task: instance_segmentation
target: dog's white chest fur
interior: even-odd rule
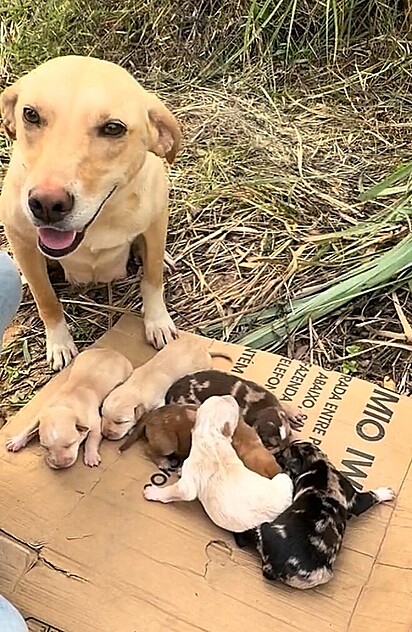
[[[74,257],[70,255],[60,260],[60,262],[65,272],[66,281],[74,285],[79,285],[91,283],[107,283],[125,278],[127,273],[126,269],[130,248],[130,243],[125,239],[122,244],[105,248],[90,248],[86,245],[82,244],[76,252]]]

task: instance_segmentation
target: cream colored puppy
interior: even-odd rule
[[[195,424],[192,434],[192,447],[188,458],[183,464],[181,478],[173,485],[161,488],[149,484],[142,492],[146,499],[167,503],[182,500],[189,501],[198,498],[211,520],[220,527],[233,532],[242,532],[272,520],[292,504],[293,488],[292,479],[286,474],[280,473],[269,479],[249,470],[242,462],[231,445],[231,441],[239,420],[240,409],[236,401],[231,395],[210,397],[199,407]]]
[[[156,96],[148,92],[124,69],[112,63],[95,58],[72,55],[49,60],[7,87],[0,96],[0,112],[4,131],[15,143],[0,197],[0,217],[14,255],[28,283],[46,330],[47,356],[55,370],[61,369],[77,352],[60,303],[50,283],[46,267],[46,259],[58,260],[65,271],[66,279],[73,284],[107,283],[126,277],[126,266],[131,246],[137,243],[141,253],[144,273],[141,285],[147,342],[159,349],[178,334],[165,306],[163,296],[163,269],[168,218],[168,182],[163,157],[172,164],[180,145],[181,133],[176,119]]]
[[[102,432],[105,437],[111,440],[119,440],[131,431],[143,414],[164,405],[166,392],[175,381],[191,372],[212,368],[212,357],[221,357],[231,360],[228,355],[217,353],[210,353],[202,342],[188,336],[184,336],[179,339],[173,341],[160,351],[150,360],[143,365],[135,369],[128,380],[110,393],[103,403],[102,410]]]
[[[128,378],[132,372],[133,368],[129,360],[118,352],[110,349],[90,349],[79,354],[72,365],[68,378],[49,403],[44,406],[35,420],[23,432],[7,441],[6,446],[9,451],[15,452],[24,447],[30,439],[39,434],[40,443],[46,450],[46,461],[53,469],[68,468],[76,462],[81,443],[85,440],[84,463],[92,467],[100,464],[99,446],[102,438],[99,409],[104,398],[110,391]]]

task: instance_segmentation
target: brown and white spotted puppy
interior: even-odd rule
[[[218,370],[203,370],[188,375],[175,382],[167,392],[165,400],[167,404],[175,403],[180,405],[191,404],[199,405],[212,396],[230,395],[235,398],[239,406],[242,417],[248,425],[255,428],[264,445],[274,453],[288,444],[291,439],[292,429],[298,427],[301,418],[299,410],[294,410],[262,386],[252,381]]]
[[[242,547],[251,545],[256,547],[262,558],[262,569],[264,577],[270,580],[278,580],[294,588],[307,589],[329,582],[333,575],[333,565],[341,548],[347,521],[352,515],[358,516],[377,503],[394,500],[395,496],[393,490],[387,487],[381,487],[365,492],[358,492],[347,478],[343,475],[331,464],[326,455],[310,442],[302,441],[295,441],[275,456],[278,463],[291,478],[294,484],[294,497],[292,505],[271,522],[266,522],[254,529],[240,534],[234,534],[237,544]]]

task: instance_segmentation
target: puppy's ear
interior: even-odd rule
[[[180,148],[181,138],[181,132],[177,121],[170,111],[166,107],[154,94],[148,94],[148,105],[149,151],[151,151],[161,158],[166,158],[170,165],[174,162],[176,155]]]
[[[302,459],[296,456],[286,461],[284,469],[288,472],[293,476],[297,476],[301,473],[302,469]]]
[[[16,129],[15,108],[18,96],[18,82],[16,82],[4,90],[0,96],[0,105],[1,125],[8,137],[12,140],[16,140]]]
[[[145,411],[143,404],[139,404],[139,405],[135,407],[134,412],[134,418],[137,423],[141,418],[144,415]]]
[[[283,470],[290,471],[291,474],[296,475],[300,474],[301,464],[301,460],[297,454],[293,451],[291,446],[287,446],[280,449],[275,455],[276,460]]]
[[[222,432],[223,436],[227,437],[228,438],[232,438],[234,434],[234,432],[236,428],[229,422],[225,422],[224,427],[223,425]]]
[[[226,437],[231,437],[231,428],[229,423],[227,422],[223,425],[222,434]]]

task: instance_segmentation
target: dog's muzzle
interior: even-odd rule
[[[116,190],[117,186],[116,184],[109,193],[103,200],[92,217],[83,228],[81,231],[69,230],[63,230],[49,224],[63,221],[73,207],[74,198],[69,209],[69,202],[63,208],[61,205],[54,208],[49,204],[46,211],[37,209],[37,214],[33,211],[33,207],[37,205],[30,202],[33,198],[29,198],[29,207],[37,221],[43,221],[40,216],[48,217],[49,225],[37,226],[38,249],[49,258],[58,259],[74,252],[78,247],[82,241],[88,228],[98,216],[104,205]]]

